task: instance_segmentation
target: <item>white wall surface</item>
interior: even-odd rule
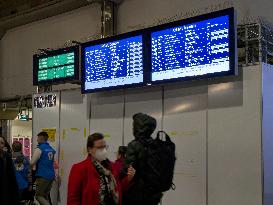
[[[164,89],[164,101],[162,101],[162,87],[154,87],[107,92],[85,95],[81,95],[79,90],[61,92],[61,114],[47,110],[34,110],[34,130],[35,134],[41,127],[51,127],[58,123],[59,115],[61,128],[60,133],[60,173],[62,177],[62,183],[60,191],[61,204],[65,204],[68,175],[72,164],[83,159],[87,134],[95,132],[101,132],[106,135],[107,142],[110,146],[110,159],[115,159],[115,152],[118,146],[124,142],[126,144],[133,139],[132,130],[132,115],[138,112],[145,112],[155,117],[158,122],[158,130],[162,128],[168,132],[176,144],[177,160],[174,179],[177,189],[168,191],[164,196],[162,204],[181,205],[179,204],[196,205],[262,205],[262,182],[261,105],[261,73],[261,66],[251,66],[241,69],[238,77],[220,78],[216,80],[207,80],[168,85]],[[62,136],[64,128],[66,130],[64,139]],[[85,133],[84,128],[88,128]]]
[[[238,81],[209,85],[208,94],[209,101],[208,120],[208,191],[208,205],[262,205],[262,191],[261,144],[261,66],[252,66],[243,68],[243,76],[242,81]]]
[[[52,147],[56,150],[55,160],[57,160],[58,161],[60,149],[59,150],[60,140],[59,130],[60,122],[59,124],[60,116],[60,92],[56,92],[52,93],[46,93],[49,94],[56,94],[56,106],[52,107],[44,108],[37,108],[33,107],[33,139],[32,137],[33,143],[32,145],[33,147],[32,151],[36,148],[37,144],[37,134],[42,131],[42,128],[49,128],[56,129],[55,140],[54,142],[49,142]],[[57,204],[57,200],[59,193],[58,184],[54,182],[53,187],[51,193],[51,197],[54,204],[54,205]],[[32,96],[34,97],[39,96],[39,94],[37,94]]]
[[[273,103],[273,67],[272,65],[263,64],[262,66],[263,86],[262,91],[263,107],[263,122],[262,126],[263,138],[263,160],[264,176],[263,181],[264,179],[264,205],[269,205],[273,204],[273,128],[272,124],[273,120],[273,111],[272,107]]]
[[[32,137],[32,121],[26,121],[14,120],[12,121],[11,122],[11,134],[12,138],[14,136],[28,136]]]
[[[106,92],[92,94],[90,95],[91,101],[91,110],[90,129],[90,133],[99,132],[104,134],[106,138],[106,141],[109,146],[109,159],[114,160],[116,159],[116,153],[119,147],[123,142],[123,121],[124,97],[122,91],[116,91],[108,93]]]
[[[206,161],[207,163],[206,154],[206,145],[207,137],[206,132],[207,128],[206,125],[207,119],[206,119],[208,96],[206,80],[204,84],[197,82],[191,84],[167,86],[165,88],[165,97],[164,101],[165,113],[163,123],[163,127],[171,136],[176,145],[176,152],[177,158],[175,170],[174,181],[176,187],[175,191],[171,190],[167,192],[163,199],[163,204],[168,205],[168,204],[177,205],[185,204],[190,205],[206,205]]]
[[[70,171],[73,164],[81,161],[86,158],[86,140],[89,133],[89,103],[88,96],[81,94],[79,90],[75,90],[71,91],[67,91],[61,92],[60,120],[60,142],[59,173],[61,177],[60,196],[60,204],[66,204],[67,198],[67,184]]]

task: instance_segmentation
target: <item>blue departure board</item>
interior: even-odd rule
[[[151,81],[156,82],[165,81],[183,78],[195,78],[199,76],[213,76],[214,74],[227,73],[233,72],[234,67],[231,66],[234,64],[234,57],[231,58],[234,52],[235,47],[234,38],[231,43],[231,37],[234,37],[234,29],[231,29],[230,14],[220,16],[190,23],[178,25],[164,29],[155,30],[150,34],[151,38]]]
[[[107,41],[103,43],[92,45],[83,46],[82,50],[83,52],[83,75],[84,85],[83,92],[91,92],[94,90],[104,89],[143,83],[143,42],[142,35],[135,36],[112,41]]]

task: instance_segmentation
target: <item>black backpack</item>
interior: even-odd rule
[[[159,131],[156,138],[148,141],[143,140],[139,139],[138,141],[145,147],[145,153],[145,166],[143,170],[140,170],[141,177],[145,183],[144,188],[147,197],[151,196],[151,195],[167,191],[168,190],[173,187],[173,177],[176,158],[175,155],[175,144],[171,140],[168,134],[163,131]],[[165,141],[161,140],[160,134],[165,134]]]

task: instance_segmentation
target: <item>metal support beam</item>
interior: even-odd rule
[[[116,5],[113,1],[107,0],[103,0],[101,6],[101,37],[103,38],[111,36],[116,34]]]

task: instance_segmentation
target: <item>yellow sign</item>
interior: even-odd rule
[[[169,134],[172,136],[177,136],[177,132],[175,131],[174,131]]]
[[[64,175],[64,170],[65,169],[61,168],[61,173],[60,174],[62,178]]]
[[[64,140],[66,136],[66,131],[67,130],[63,129],[62,138]]]
[[[73,132],[78,132],[80,130],[77,128],[71,128],[69,129]]]
[[[63,162],[64,158],[64,151],[65,150],[61,149],[61,159]]]
[[[106,138],[110,138],[110,134],[109,133],[105,133],[104,136]]]
[[[56,134],[56,128],[42,128],[42,131],[47,132],[48,136],[49,136],[48,141],[53,142],[55,142]]]
[[[88,137],[87,136],[87,130],[88,129],[84,128],[84,138]]]

